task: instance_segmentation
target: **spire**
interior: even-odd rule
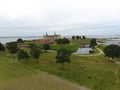
[[[54,32],[54,35],[56,35],[56,32]]]
[[[47,32],[46,31],[46,36],[48,36]]]

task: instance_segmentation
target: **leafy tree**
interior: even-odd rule
[[[18,43],[23,43],[24,41],[20,38],[18,39],[17,40]]]
[[[65,38],[63,38],[64,45],[65,44],[69,44],[70,43],[69,39]]]
[[[19,61],[20,60],[24,58],[24,50],[20,49],[17,53],[17,57]]]
[[[48,44],[43,44],[43,47],[41,47],[45,50],[49,50],[50,49],[50,45]]]
[[[17,43],[15,42],[11,42],[6,44],[6,48],[8,49],[10,53],[15,55],[16,53],[19,49],[17,46]]]
[[[103,51],[104,51],[106,57],[108,57],[112,60],[115,58],[119,58],[120,56],[120,46],[114,45],[108,45],[110,46],[106,46]]]
[[[76,39],[80,39],[80,36],[76,36]]]
[[[32,48],[30,52],[31,55],[36,61],[38,64],[38,60],[40,56],[41,51],[40,48],[35,48],[37,47],[33,48]]]
[[[75,36],[72,36],[73,41],[75,38]]]
[[[79,39],[81,39],[81,36],[79,36]]]
[[[56,42],[59,44],[69,44],[70,43],[69,39],[65,38],[58,38],[60,39],[56,39]]]
[[[4,45],[0,43],[0,51],[5,51],[5,49]]]
[[[36,47],[38,46],[34,43],[29,43],[29,48],[31,49]]]
[[[90,47],[93,47],[97,45],[96,39],[91,39],[90,42]]]
[[[24,52],[24,55],[25,63],[27,63],[29,56],[27,52]]]
[[[21,49],[21,51],[20,49],[17,53],[17,56],[18,60],[25,59],[25,63],[27,63],[29,56],[27,52]]]
[[[56,63],[58,63],[62,64],[62,69],[64,69],[64,63],[66,62],[70,62],[70,60],[71,52],[66,49],[61,49],[57,51],[56,60],[57,60]]]
[[[86,39],[85,35],[84,37],[83,35],[83,39]]]

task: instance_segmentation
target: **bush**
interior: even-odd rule
[[[5,51],[5,46],[4,48],[3,44],[0,43],[0,51]]]
[[[90,50],[89,53],[93,53],[95,52]]]
[[[29,48],[31,49],[35,47],[36,47],[38,46],[34,43],[29,43]]]
[[[23,43],[24,41],[20,38],[18,39],[17,40],[18,43]]]
[[[70,43],[69,39],[65,38],[59,38],[61,39],[56,39],[57,44],[69,44]]]
[[[15,54],[16,53],[18,49],[17,44],[16,42],[9,42],[11,43],[7,43],[6,46],[9,51],[11,54]]]
[[[41,47],[45,50],[50,50],[50,45],[48,44],[43,44],[43,47]]]

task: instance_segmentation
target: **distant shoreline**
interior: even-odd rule
[[[5,35],[4,37],[0,37],[0,42],[4,44],[8,42],[16,41],[18,38],[22,38],[24,40],[30,40],[41,39],[44,37],[42,36],[8,36],[6,37]],[[112,41],[112,40],[115,41],[119,41],[120,43],[120,35],[86,35],[87,38],[93,38],[106,39]],[[69,38],[73,37],[69,35],[70,36],[64,36],[64,35],[60,37],[64,38],[63,37]],[[74,36],[75,36],[75,35],[74,34]],[[82,36],[82,35],[81,34],[81,36]]]
[[[106,38],[115,39],[120,38],[120,35],[84,35],[85,36],[88,38]],[[38,37],[43,38],[43,36],[1,36],[0,38],[34,38]],[[62,37],[68,37],[69,38],[73,36],[73,35],[66,35],[62,35]],[[78,36],[76,35],[74,35],[74,36]],[[82,36],[83,36],[83,35],[79,35]]]

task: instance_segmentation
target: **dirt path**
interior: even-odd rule
[[[36,73],[31,76],[24,77],[22,78],[14,79],[6,81],[3,80],[2,82],[0,79],[0,90],[91,90],[87,88],[76,84],[69,81],[65,80],[53,75],[51,75],[45,72],[39,71],[36,72]]]
[[[41,70],[42,74],[44,74],[50,77],[55,79],[60,82],[64,84],[66,84],[70,87],[73,87],[74,89],[75,90],[92,90],[83,86],[81,86],[75,83],[68,81],[64,79],[62,79],[56,76],[48,74],[49,73],[43,72]],[[66,90],[68,90],[67,88]]]

